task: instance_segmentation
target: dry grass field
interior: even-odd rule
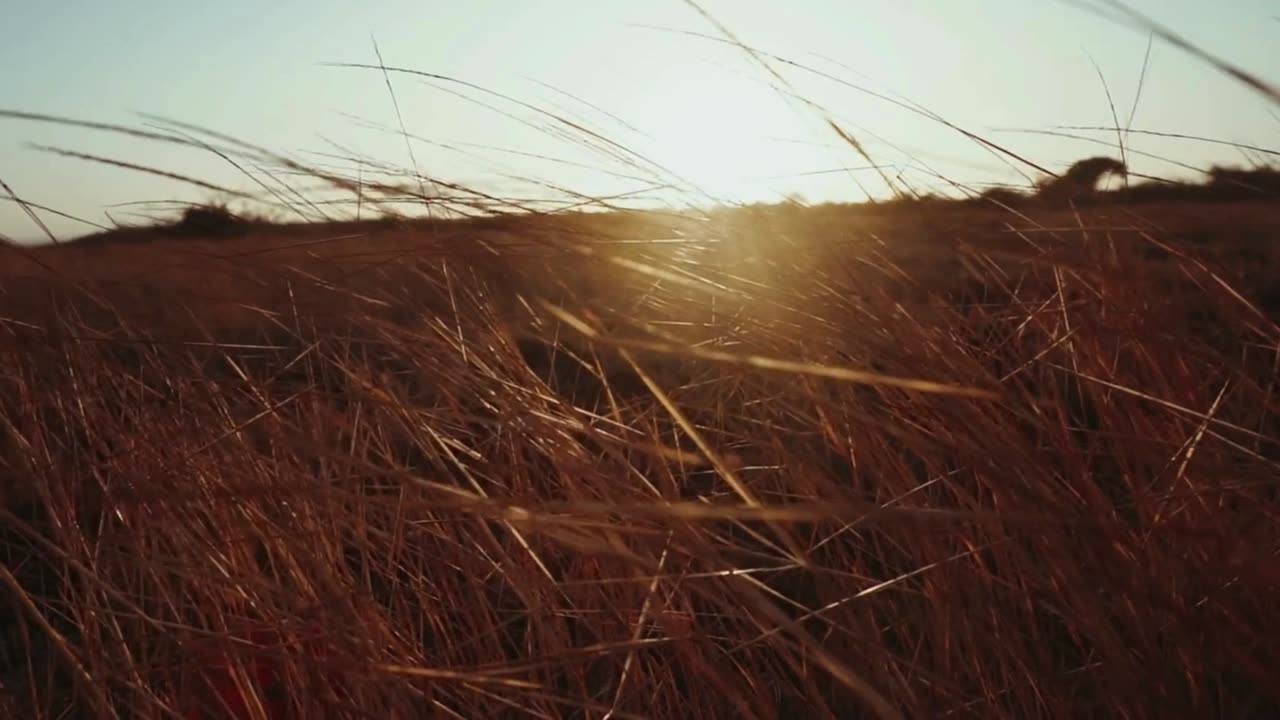
[[[1193,201],[1011,210],[945,201],[876,207],[758,207],[699,214],[586,214],[462,222],[255,226],[237,237],[180,237],[160,229],[49,247],[0,247],[0,714],[8,717],[305,718],[512,717],[643,718],[1265,718],[1280,715],[1280,587],[1279,208],[1274,201]]]

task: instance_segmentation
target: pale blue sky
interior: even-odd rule
[[[305,159],[333,150],[326,139],[386,163],[409,166],[403,139],[355,119],[395,127],[395,116],[383,80],[376,72],[323,66],[325,62],[376,63],[370,38],[375,37],[387,63],[455,77],[570,116],[667,166],[719,198],[771,200],[795,191],[812,200],[863,198],[855,179],[874,193],[884,189],[874,172],[811,174],[864,164],[804,106],[779,94],[767,74],[732,47],[672,31],[716,32],[681,0],[390,0],[361,4],[335,0],[185,2],[60,0],[6,6],[0,38],[0,108],[132,124],[140,111],[196,123]],[[1111,124],[1111,114],[1094,62],[1106,77],[1123,123],[1130,111],[1147,43],[1147,36],[1056,0],[704,0],[703,6],[747,43],[876,91],[898,94],[1055,169],[1106,146],[997,129]],[[452,148],[415,143],[417,163],[424,172],[510,196],[548,195],[512,177],[537,177],[587,194],[623,192],[641,187],[618,163],[411,77],[393,77],[408,131]],[[136,173],[38,153],[24,145],[42,143],[149,164],[247,189],[254,185],[222,161],[207,154],[89,131],[0,119],[0,177],[26,199],[103,223],[105,209],[125,220],[129,209],[108,206],[136,200],[203,199],[208,194]],[[916,160],[961,182],[1016,182],[1019,175],[972,143],[940,125],[818,75],[782,67],[796,91],[825,108],[863,140],[874,159],[899,171]],[[1280,147],[1280,118],[1274,105],[1159,41],[1133,127]],[[1132,0],[1131,4],[1210,51],[1272,81],[1280,80],[1280,7],[1272,0]],[[1245,160],[1237,150],[1207,144],[1131,135],[1130,148],[1196,166]],[[39,237],[30,221],[9,202],[0,201],[0,234],[25,239]],[[1164,176],[1186,173],[1175,164],[1135,154],[1134,170]],[[48,215],[47,222],[64,238],[91,228]],[[526,109],[467,91],[504,111],[545,124]],[[922,189],[932,180],[916,166],[905,176]],[[583,168],[492,148],[538,154],[590,166]],[[1092,133],[1099,141],[1114,142],[1115,133]],[[608,116],[557,91],[588,101]]]

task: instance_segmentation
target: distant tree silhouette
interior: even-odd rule
[[[1124,163],[1111,157],[1099,156],[1076,161],[1062,176],[1045,180],[1038,184],[1038,196],[1051,202],[1063,202],[1095,193],[1102,178],[1107,175],[1127,176],[1127,169]]]

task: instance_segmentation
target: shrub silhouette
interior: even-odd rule
[[[205,205],[188,207],[171,229],[182,235],[211,237],[239,235],[245,232],[250,224],[247,220],[236,215],[223,205]]]
[[[1218,166],[1214,166],[1206,172],[1207,177],[1204,182],[1195,183],[1171,181],[1151,181],[1138,183],[1107,193],[1109,197],[1128,202],[1163,201],[1217,201],[1246,200],[1280,196],[1280,168],[1262,167],[1246,169]]]
[[[1029,197],[1025,193],[1011,187],[999,186],[988,188],[978,196],[977,200],[982,203],[987,205],[994,204],[1005,206],[1016,206],[1024,202]]]
[[[1271,195],[1280,194],[1280,168],[1268,167],[1245,169],[1218,166],[1214,166],[1208,171],[1209,179],[1208,185],[1224,192],[1238,193],[1242,196],[1257,195]]]
[[[1038,186],[1038,197],[1053,202],[1065,202],[1080,197],[1094,194],[1101,179],[1107,175],[1117,175],[1126,178],[1128,173],[1125,164],[1111,157],[1099,156],[1076,161],[1062,176],[1041,181]]]

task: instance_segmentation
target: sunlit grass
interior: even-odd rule
[[[509,249],[496,255],[449,251],[494,231],[401,231],[297,247],[266,235],[235,241],[88,248],[38,253],[54,271],[10,269],[5,358],[6,592],[14,607],[3,645],[11,700],[24,716],[55,716],[65,707],[157,715],[223,697],[282,704],[301,714],[416,715],[424,705],[467,718],[524,709],[539,715],[766,717],[882,703],[885,713],[1028,717],[1102,706],[1139,716],[1171,708],[1245,707],[1265,697],[1272,649],[1253,640],[1271,618],[1276,521],[1272,325],[1223,285],[1210,267],[1151,246],[1136,232],[1038,234],[1039,250],[994,229],[975,233],[987,212],[957,210],[950,227],[972,233],[967,251],[908,217],[843,217],[854,244],[819,243],[817,212],[706,226],[696,241],[634,246],[612,239],[664,234],[657,225],[584,219],[527,224],[528,239],[569,235],[591,251]],[[764,239],[778,232],[801,240],[770,251]],[[722,249],[733,236],[758,249],[753,255]],[[634,264],[707,283],[675,284]],[[1015,261],[988,252],[1022,245]]]

